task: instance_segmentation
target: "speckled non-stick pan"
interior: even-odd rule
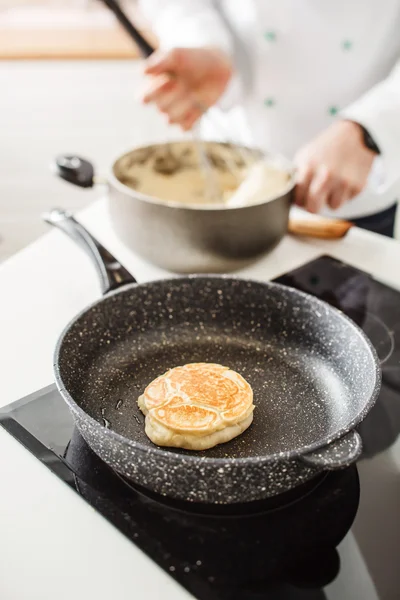
[[[74,417],[80,432],[95,452],[114,469],[131,480],[160,494],[195,502],[233,503],[257,500],[282,493],[312,478],[325,469],[341,468],[358,459],[362,442],[354,429],[372,407],[380,388],[380,372],[375,351],[361,330],[341,312],[318,300],[293,289],[275,284],[220,277],[188,277],[137,284],[131,275],[67,213],[55,210],[48,215],[47,221],[63,230],[83,246],[94,260],[101,278],[104,296],[75,317],[62,333],[55,352],[55,375],[57,384]],[[253,424],[238,438],[207,451],[197,452],[160,448],[151,443],[144,432],[144,418],[137,405],[137,398],[152,380],[170,368],[190,362],[214,362],[226,365],[242,374],[253,387],[255,407]]]

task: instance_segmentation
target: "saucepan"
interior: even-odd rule
[[[329,219],[289,219],[289,213],[294,194],[295,178],[293,169],[287,162],[287,184],[277,197],[269,197],[263,202],[248,206],[229,207],[229,202],[223,205],[207,203],[189,204],[173,200],[165,201],[155,195],[151,196],[140,191],[140,181],[136,182],[129,169],[125,172],[126,165],[130,165],[138,171],[153,167],[154,162],[158,161],[160,169],[167,169],[160,177],[174,177],[168,171],[172,163],[186,151],[191,152],[191,144],[184,142],[171,142],[136,148],[120,156],[115,160],[107,177],[108,185],[108,208],[112,226],[121,240],[133,251],[146,260],[169,271],[180,273],[226,273],[240,269],[272,249],[288,233],[326,239],[336,239],[344,236],[352,225],[348,222]],[[77,156],[67,155],[56,158],[57,172],[63,179],[82,187],[92,187],[95,181],[94,169],[90,162]],[[209,142],[205,145],[214,152],[213,156],[227,149],[237,156],[238,147],[232,149],[229,144]],[[283,158],[270,156],[271,164],[283,164]],[[255,152],[247,148],[239,147],[248,153]]]
[[[230,272],[240,269],[272,249],[287,232],[321,238],[339,238],[346,234],[351,224],[343,221],[325,220],[289,220],[289,213],[294,194],[295,174],[292,163],[272,154],[266,157],[272,164],[279,164],[287,176],[287,182],[276,196],[266,195],[265,201],[249,206],[232,207],[228,205],[188,204],[171,198],[167,203],[161,199],[160,195],[144,193],[129,175],[129,165],[146,168],[151,163],[158,161],[158,166],[165,169],[165,176],[172,175],[170,168],[180,155],[183,161],[185,144],[177,142],[133,149],[115,159],[107,176],[109,191],[109,212],[112,225],[120,239],[131,249],[146,260],[169,271],[180,273],[217,273]],[[57,172],[64,179],[82,187],[92,187],[95,181],[93,165],[88,161],[75,155],[63,155],[56,159]],[[145,57],[149,56],[153,49],[114,0],[104,0]],[[230,165],[245,155],[256,157],[261,154],[257,151],[227,144],[210,143],[208,148],[219,161],[219,168],[225,168],[220,154],[231,152]]]
[[[129,480],[156,493],[186,501],[223,504],[241,503],[277,496],[301,485],[327,470],[343,468],[358,459],[361,452],[361,440],[356,428],[373,406],[380,389],[380,369],[375,350],[363,332],[340,311],[317,299],[292,288],[272,283],[263,283],[225,276],[189,276],[138,284],[125,268],[70,215],[55,209],[47,217],[47,221],[61,229],[82,246],[96,264],[102,285],[103,297],[86,308],[69,323],[61,335],[55,351],[54,369],[57,386],[70,409],[80,432],[93,451],[112,468]],[[211,362],[226,365],[245,377],[253,389],[255,408],[253,423],[242,435],[229,442],[201,452],[162,448],[153,444],[146,435],[143,416],[136,401],[149,383],[170,368],[192,362]]]

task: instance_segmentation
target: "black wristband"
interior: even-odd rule
[[[369,149],[377,154],[381,153],[379,148],[372,137],[369,133],[363,126],[359,124],[363,134],[363,137],[364,145]]]

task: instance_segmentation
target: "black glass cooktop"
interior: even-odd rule
[[[400,293],[372,279],[363,272],[325,256],[281,277],[277,281],[316,295],[344,311],[364,329],[377,349],[383,368],[383,388],[378,402],[360,428],[365,453],[359,467],[361,483],[361,504],[358,513],[360,497],[359,475],[355,467],[324,474],[303,486],[277,499],[226,508],[208,507],[170,501],[128,483],[108,467],[93,453],[75,428],[70,414],[54,385],[0,410],[0,424],[156,562],[200,600],[252,600],[264,598],[281,600],[396,600],[380,569],[374,573],[375,558],[386,554],[381,541],[375,555],[368,534],[369,520],[377,518],[369,505],[370,497],[362,494],[373,487],[375,462],[392,450],[400,430]],[[354,535],[367,542],[370,559],[363,572],[351,573],[348,585],[343,581],[354,556],[336,550],[341,541]],[[393,576],[400,552],[400,535],[397,546],[391,546],[385,565]],[[400,521],[400,497],[397,512],[392,518],[392,523]],[[371,589],[371,595],[367,597],[365,589]],[[377,584],[382,579],[382,592]],[[395,475],[400,478],[400,466]],[[370,529],[376,537],[375,527]]]

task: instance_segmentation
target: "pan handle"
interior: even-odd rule
[[[60,209],[54,209],[44,215],[44,220],[49,224],[58,228],[66,234],[84,250],[88,254],[95,266],[100,279],[102,292],[104,294],[130,283],[137,283],[134,278],[119,262],[113,255],[109,252],[67,211]]]
[[[302,462],[310,466],[321,468],[328,470],[333,470],[346,467],[353,463],[360,457],[362,450],[362,441],[360,435],[354,430],[353,430],[341,438],[322,448],[313,452],[306,454],[301,457]]]
[[[52,171],[62,179],[79,187],[86,188],[90,188],[94,186],[95,182],[95,171],[93,165],[87,160],[76,155],[67,154],[57,156],[54,162],[51,166]]]

